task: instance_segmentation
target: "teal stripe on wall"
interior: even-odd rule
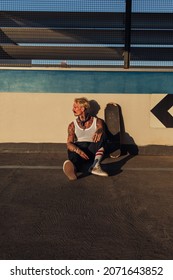
[[[173,72],[135,72],[99,71],[76,71],[42,70],[0,70],[0,92],[16,92],[47,93],[118,93],[173,93]]]

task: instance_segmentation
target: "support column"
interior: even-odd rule
[[[132,0],[126,0],[126,8],[125,25],[125,43],[124,60],[124,68],[127,69],[130,67],[130,54],[131,38],[131,20],[132,4]]]

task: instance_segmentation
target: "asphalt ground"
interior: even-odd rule
[[[0,260],[7,260],[101,260],[148,259],[146,260],[173,259],[173,156],[145,156],[139,155],[133,156],[127,155],[116,159],[108,158],[102,162],[103,169],[109,173],[110,177],[103,177],[87,174],[83,176],[79,173],[79,179],[75,181],[69,181],[63,173],[62,165],[67,156],[65,151],[48,153],[44,152],[13,153],[5,152],[0,153]]]

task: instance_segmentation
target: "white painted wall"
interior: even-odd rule
[[[67,134],[67,126],[74,118],[72,111],[73,98],[85,96],[90,100],[96,100],[101,107],[98,116],[104,119],[104,110],[108,102],[114,102],[120,104],[122,111],[124,120],[126,133],[130,135],[138,146],[154,145],[173,145],[173,128],[165,128],[162,124],[158,125],[158,120],[149,112],[157,98],[158,100],[163,97],[160,95],[154,95],[154,99],[152,94],[82,94],[75,94],[30,93],[0,93],[0,143],[10,142],[17,143],[21,142],[42,143],[62,143],[66,142]],[[125,137],[124,142],[129,143],[129,137]]]

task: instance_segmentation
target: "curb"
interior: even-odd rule
[[[64,143],[0,143],[0,153],[62,153],[66,154],[67,150],[66,149],[66,144]],[[123,145],[122,148],[123,154],[127,154],[127,152],[132,155],[134,154],[137,155],[144,155],[173,156],[173,146],[156,145],[138,146],[139,147],[132,145]]]

